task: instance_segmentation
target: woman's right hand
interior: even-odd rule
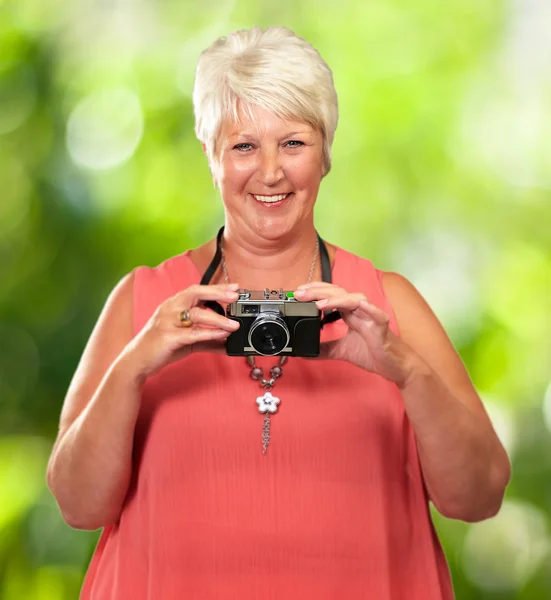
[[[238,295],[238,284],[200,285],[196,284],[169,298],[160,305],[138,335],[128,344],[123,353],[127,358],[132,357],[133,366],[138,369],[140,377],[145,378],[155,374],[163,367],[185,357],[193,351],[223,351],[223,342],[231,333],[239,328],[239,324],[211,310],[198,306],[202,302],[211,300],[226,304],[237,301]],[[180,319],[180,314],[188,308],[192,326],[184,326]]]

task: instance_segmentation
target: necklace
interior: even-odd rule
[[[275,414],[281,401],[280,398],[273,396],[271,392],[278,378],[283,375],[283,366],[288,360],[288,356],[281,356],[278,364],[271,367],[270,371],[271,379],[264,379],[264,373],[263,369],[255,365],[254,356],[246,356],[246,362],[251,368],[250,375],[253,380],[257,380],[264,389],[264,395],[256,398],[256,402],[260,413],[264,415],[262,435],[262,440],[263,454],[266,454],[268,446],[270,442],[271,424],[270,415]],[[319,237],[316,237],[316,245],[307,283],[311,283],[319,252]],[[222,245],[220,243],[221,257],[221,264],[226,285],[230,283],[224,252]]]

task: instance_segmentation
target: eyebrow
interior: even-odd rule
[[[254,135],[240,132],[236,132],[228,135],[228,138],[243,137],[241,138],[248,139],[252,139],[255,137]]]
[[[247,140],[251,140],[256,139],[256,135],[243,132],[235,132],[229,134],[228,138],[240,137]],[[304,131],[296,131],[285,134],[281,139],[292,137],[298,135],[306,135],[312,132],[302,130]]]

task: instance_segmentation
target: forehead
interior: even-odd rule
[[[238,120],[231,120],[223,123],[222,134],[226,137],[230,138],[243,136],[262,135],[284,135],[290,133],[311,133],[315,131],[314,127],[307,123],[302,121],[290,119],[284,119],[273,112],[263,108],[251,106],[248,111],[241,108],[238,111]]]

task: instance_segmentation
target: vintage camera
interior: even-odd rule
[[[305,357],[319,357],[320,348],[321,312],[314,302],[299,302],[294,297],[293,292],[285,291],[280,288],[261,291],[242,289],[238,290],[239,297],[237,301],[228,305],[226,311],[227,317],[240,323],[240,328],[230,334],[226,341],[226,351],[228,355],[235,356],[258,355],[283,355]]]

